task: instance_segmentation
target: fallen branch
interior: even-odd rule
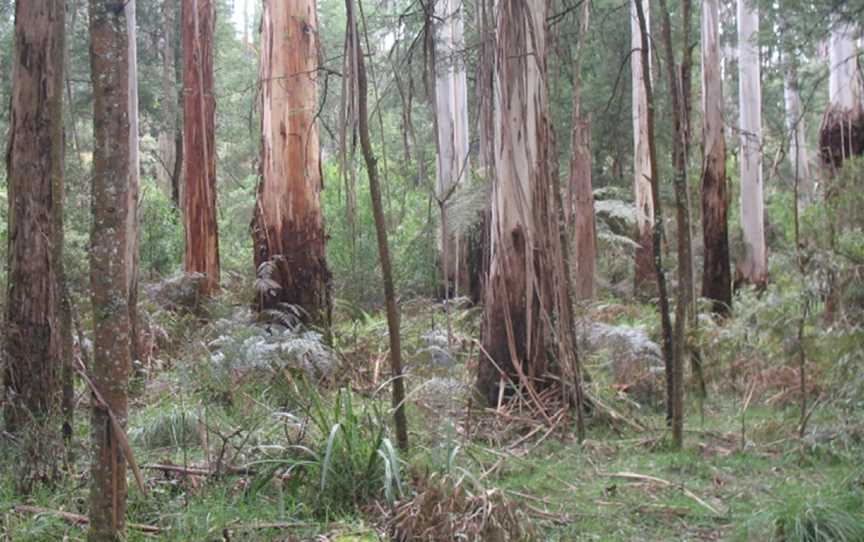
[[[708,510],[717,517],[722,517],[725,515],[686,488],[681,484],[676,484],[666,480],[652,476],[629,472],[619,472],[617,473],[604,473],[603,475],[607,477],[652,482],[668,487],[676,487],[681,490],[683,494],[690,498],[700,505]]]
[[[134,475],[135,479],[140,491],[146,496],[148,493],[144,481],[125,432],[115,414],[88,375],[79,357],[78,363],[75,367],[81,378],[88,386],[91,390],[94,397],[101,408],[105,409],[109,416],[111,422],[111,426],[116,439]]]
[[[158,470],[166,472],[175,472],[181,474],[196,476],[212,476],[218,473],[205,468],[193,467],[185,467],[180,465],[164,464],[147,464],[141,466],[142,469],[153,470]],[[255,470],[248,467],[227,465],[223,468],[230,474],[245,475],[255,475]]]
[[[59,510],[48,509],[41,507],[25,505],[15,505],[14,511],[21,514],[46,514],[58,517],[73,524],[84,525],[88,524],[90,520],[87,516]],[[147,533],[153,533],[157,534],[161,532],[160,528],[156,526],[143,524],[131,523],[127,523],[128,527]]]

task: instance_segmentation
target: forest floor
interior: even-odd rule
[[[397,527],[421,540],[501,540],[840,540],[860,540],[864,518],[864,417],[861,412],[860,331],[819,331],[820,340],[807,343],[810,405],[803,438],[799,438],[800,414],[796,348],[790,342],[795,315],[768,299],[743,299],[739,315],[722,325],[708,323],[701,337],[709,395],[703,405],[689,397],[684,450],[672,450],[665,430],[658,381],[640,389],[612,374],[610,352],[585,353],[583,360],[592,377],[591,392],[633,424],[617,422],[597,411],[588,417],[586,440],[578,445],[572,420],[562,417],[551,428],[515,408],[483,409],[471,392],[480,309],[458,306],[452,311],[453,347],[448,346],[442,305],[421,299],[402,304],[411,451],[397,454],[386,434],[390,421],[385,322],[382,316],[340,306],[332,352],[313,333],[282,339],[279,361],[292,356],[326,377],[315,386],[282,363],[257,363],[272,343],[241,324],[248,310],[228,296],[206,306],[207,319],[152,308],[155,335],[164,335],[148,367],[146,387],[131,403],[128,433],[148,491],[143,495],[130,473],[128,522],[159,528],[158,535],[131,528],[128,540],[307,540],[358,541],[387,540]],[[84,540],[86,529],[50,512],[35,513],[21,504],[85,515],[87,510],[89,439],[87,394],[80,388],[75,441],[75,457],[58,485],[38,488],[29,498],[15,494],[15,455],[11,444],[0,437],[0,532],[5,540]],[[586,317],[612,325],[654,329],[656,320],[650,308],[608,302],[593,306]],[[833,373],[842,355],[858,376],[851,378]],[[624,372],[633,379],[660,378],[650,370]],[[329,354],[339,369],[315,365]],[[256,326],[266,335],[279,334],[269,327]],[[815,335],[817,322],[805,328]]]

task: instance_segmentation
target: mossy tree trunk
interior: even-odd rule
[[[122,426],[127,422],[127,389],[131,363],[132,329],[132,298],[130,290],[134,283],[136,261],[130,250],[134,243],[129,237],[134,234],[137,169],[133,145],[138,144],[133,112],[136,108],[134,79],[131,75],[134,57],[130,28],[134,28],[134,1],[121,6],[108,0],[89,0],[91,56],[91,72],[94,102],[94,147],[92,189],[91,278],[94,330],[93,382]],[[127,490],[125,458],[111,424],[109,411],[95,403],[92,415],[93,454],[91,468],[90,513],[90,541],[115,541],[124,538]]]

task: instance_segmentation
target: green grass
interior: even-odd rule
[[[864,437],[864,420],[850,405],[856,404],[854,341],[836,333],[824,339],[850,353],[839,377],[833,375],[830,349],[822,346],[811,351],[823,391],[836,390],[836,397],[821,401],[810,418],[807,439],[797,439],[798,403],[765,404],[772,391],[758,394],[742,414],[744,390],[751,373],[730,376],[730,365],[743,354],[758,362],[748,372],[795,363],[782,349],[783,326],[767,326],[756,335],[738,320],[705,333],[706,368],[713,379],[702,419],[694,401],[688,402],[684,450],[671,450],[660,412],[617,401],[601,369],[593,368],[595,392],[650,429],[639,433],[590,420],[586,442],[580,448],[571,430],[555,433],[538,444],[541,432],[510,450],[526,429],[502,426],[496,417],[476,410],[469,416],[457,404],[454,414],[419,404],[423,393],[409,394],[431,376],[447,376],[470,382],[470,341],[464,340],[455,369],[424,373],[420,363],[407,379],[412,450],[407,455],[393,449],[388,388],[377,391],[365,362],[386,352],[381,315],[371,314],[359,326],[343,320],[335,330],[341,356],[351,359],[350,371],[366,370],[349,393],[346,373],[330,385],[316,390],[290,374],[277,372],[239,373],[211,367],[202,341],[212,337],[212,329],[201,325],[188,345],[172,348],[173,360],[133,403],[128,428],[138,464],[163,463],[197,466],[216,463],[254,466],[253,477],[224,471],[217,477],[183,477],[145,469],[149,496],[130,485],[128,522],[159,526],[162,540],[216,540],[229,528],[235,539],[268,541],[291,534],[305,540],[320,535],[343,541],[387,540],[381,524],[392,502],[405,502],[427,480],[445,479],[480,496],[489,491],[502,496],[529,516],[537,540],[636,541],[685,540],[781,541],[864,540]],[[78,413],[75,438],[77,459],[71,472],[54,488],[40,487],[28,498],[14,494],[15,453],[11,441],[0,439],[0,538],[16,541],[83,540],[87,531],[49,515],[23,515],[12,510],[17,503],[84,514],[87,510],[89,417],[84,409]],[[403,315],[408,365],[423,353],[423,336],[433,324],[444,326],[443,313],[431,303],[411,302]],[[458,310],[454,316],[456,333],[463,338],[476,336],[478,311]],[[631,310],[608,309],[612,322],[645,323],[652,317],[642,306]],[[750,318],[762,301],[752,298],[741,311]],[[153,539],[130,529],[128,540]],[[265,528],[263,524],[281,524],[284,528]],[[385,366],[378,384],[386,380]]]

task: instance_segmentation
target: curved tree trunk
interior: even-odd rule
[[[738,22],[740,129],[740,168],[741,188],[740,192],[741,222],[743,233],[744,251],[737,265],[742,280],[761,287],[767,280],[767,258],[764,222],[762,156],[761,144],[762,138],[760,60],[758,39],[759,19],[758,7],[749,0],[738,0],[737,8]]]
[[[127,386],[131,364],[132,326],[130,315],[130,287],[134,282],[135,260],[130,254],[132,227],[135,223],[136,159],[133,144],[137,144],[135,121],[134,79],[129,61],[134,59],[134,47],[129,29],[134,27],[134,2],[127,3],[124,9],[117,9],[114,3],[101,0],[90,0],[91,73],[94,96],[94,145],[92,203],[93,225],[91,232],[91,280],[94,328],[94,353],[93,382],[120,423],[125,426],[127,415]],[[90,514],[90,540],[120,540],[125,528],[126,496],[126,461],[112,427],[108,411],[95,405],[92,416],[93,454],[91,469]]]
[[[712,301],[712,310],[719,314],[726,314],[732,306],[732,286],[728,236],[728,201],[725,163],[726,157],[726,144],[724,131],[723,94],[720,57],[719,30],[719,0],[705,0],[702,7],[702,110],[703,114],[702,137],[703,154],[702,173],[702,223],[704,242],[704,268],[701,294]]]
[[[270,278],[280,286],[262,295],[259,301],[260,308],[271,308],[282,302],[298,305],[307,312],[312,322],[329,326],[331,308],[330,293],[330,275],[325,258],[325,234],[320,198],[322,183],[318,129],[316,122],[317,102],[316,82],[318,65],[318,39],[317,18],[314,0],[288,2],[265,0],[261,29],[261,93],[262,141],[259,184],[252,228],[255,266],[260,269],[263,263],[271,261]]]
[[[27,446],[36,445],[26,455],[33,459],[21,465],[19,486],[26,491],[35,479],[53,477],[56,473],[57,450],[52,448],[61,444],[59,416],[62,352],[60,309],[63,294],[61,280],[62,218],[57,222],[63,195],[63,118],[62,114],[64,27],[65,8],[63,0],[18,0],[16,4],[10,127],[6,158],[9,203],[8,228],[8,286],[5,327],[3,383],[5,390],[4,416],[6,432],[21,432]],[[23,431],[33,422],[36,426],[27,430],[35,438]]]
[[[184,170],[185,176],[182,197],[185,240],[184,271],[202,273],[206,276],[201,293],[207,297],[219,289],[220,276],[216,194],[215,126],[214,120],[215,108],[213,66],[213,55],[215,20],[215,6],[212,0],[189,0],[182,3],[182,23],[184,78],[184,128],[183,132],[185,165]]]
[[[643,79],[652,77],[649,68],[647,75],[640,61],[642,43],[639,24],[636,13],[636,2],[641,2],[646,19],[646,27],[648,27],[648,0],[631,0],[631,64],[632,86],[632,112],[634,147],[633,167],[634,173],[634,189],[636,213],[636,239],[638,246],[635,251],[635,291],[638,293],[651,284],[654,278],[653,245],[652,227],[654,222],[654,207],[651,194],[650,165],[647,122],[648,108]]]

